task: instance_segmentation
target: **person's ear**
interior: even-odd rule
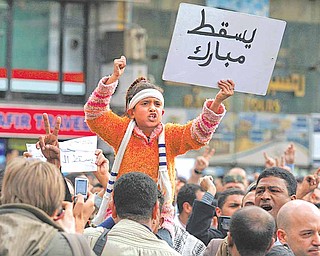
[[[218,220],[217,216],[214,216],[212,219],[212,227],[216,228],[217,230],[218,226]]]
[[[290,196],[291,200],[296,200],[297,198],[295,194]]]
[[[162,113],[163,116],[165,112],[165,111],[163,108]]]
[[[152,215],[152,219],[157,219],[159,215],[160,211],[160,208],[159,201],[157,200],[153,208]]]
[[[216,216],[219,217],[222,215],[222,212],[220,208],[218,207],[215,208],[216,214]]]
[[[112,218],[115,219],[117,218],[117,213],[115,205],[113,200],[110,200],[109,205],[109,207],[112,211]]]
[[[287,241],[287,236],[286,232],[282,229],[278,229],[276,233],[279,240],[282,244],[286,244],[287,243],[286,239]]]
[[[187,202],[184,202],[182,206],[183,207],[183,211],[188,214],[191,214],[192,210],[192,206]]]
[[[132,119],[134,118],[134,110],[132,109],[128,109],[127,112],[128,116]]]
[[[160,218],[159,227],[161,227],[164,222],[164,217],[162,217]]]

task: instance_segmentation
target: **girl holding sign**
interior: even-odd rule
[[[161,121],[164,113],[164,103],[163,90],[142,77],[135,80],[127,90],[126,99],[126,116],[119,116],[110,110],[110,100],[118,84],[118,80],[124,72],[126,65],[126,58],[122,56],[114,61],[114,70],[111,76],[102,78],[84,106],[86,121],[91,131],[98,135],[114,149],[116,155],[105,197],[105,202],[98,212],[100,216],[104,214],[108,196],[112,191],[114,180],[123,174],[133,171],[139,171],[147,174],[157,182],[165,197],[166,204],[163,209],[165,225],[173,221],[173,209],[171,203],[174,197],[175,175],[174,158],[191,150],[199,149],[210,141],[214,132],[226,111],[222,102],[234,94],[234,84],[232,80],[219,80],[218,85],[220,90],[214,99],[209,99],[205,101],[202,112],[197,118],[184,125],[168,123],[164,125]],[[165,227],[172,231],[170,225]]]

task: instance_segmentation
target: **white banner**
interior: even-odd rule
[[[175,26],[163,74],[163,79],[169,81],[192,84],[209,87],[217,88],[217,81],[223,79],[232,79],[236,84],[235,90],[241,92],[265,95],[269,84],[279,50],[286,24],[285,21],[277,20],[264,17],[229,11],[202,6],[181,3],[179,9]]]
[[[95,151],[97,148],[97,136],[87,136],[89,137],[84,137],[70,140],[62,142],[59,142],[60,154],[61,171],[64,173],[79,172],[89,172],[96,171],[97,167],[95,163],[96,160]]]

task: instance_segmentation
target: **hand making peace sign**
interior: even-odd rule
[[[61,121],[61,117],[57,117],[55,125],[53,132],[51,132],[51,129],[49,121],[48,114],[47,113],[43,113],[43,118],[45,129],[46,134],[39,137],[39,141],[35,144],[37,149],[41,149],[42,153],[46,158],[48,162],[55,164],[59,169],[60,167],[60,152],[58,142],[58,134],[60,129]]]
[[[209,166],[209,160],[211,159],[215,152],[215,150],[213,147],[211,150],[209,146],[207,146],[206,145],[205,150],[202,155],[197,157],[195,162],[194,169],[198,171],[198,172],[202,172],[203,170]]]

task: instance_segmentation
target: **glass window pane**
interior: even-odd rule
[[[42,93],[55,94],[59,93],[59,83],[58,64],[59,50],[57,46],[59,45],[59,14],[59,4],[53,2],[31,1],[23,1],[19,0],[14,2],[13,13],[13,31],[12,66],[12,75],[11,88],[12,92]]]

